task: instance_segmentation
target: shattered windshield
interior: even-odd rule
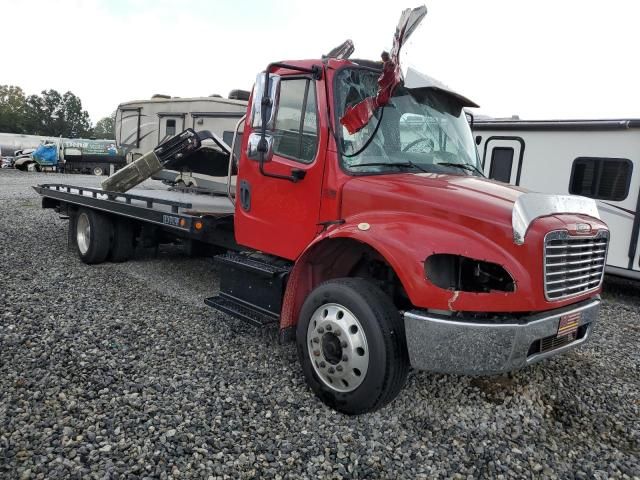
[[[413,90],[412,94],[401,84],[396,89],[388,105],[378,109],[371,120],[358,132],[351,134],[343,127],[338,140],[341,144],[341,161],[345,169],[354,173],[391,173],[395,171],[420,171],[464,175],[482,175],[477,152],[465,114],[459,102],[448,93],[433,89]],[[336,83],[336,118],[342,118],[347,107],[355,104],[369,96],[375,96],[378,88],[377,80],[380,73],[362,68],[347,68],[338,73]]]

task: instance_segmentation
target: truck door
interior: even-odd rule
[[[158,135],[158,144],[171,138],[185,129],[185,114],[175,113],[159,114]]]
[[[289,259],[295,259],[317,234],[325,149],[327,138],[325,121],[326,115],[318,114],[318,104],[323,112],[325,103],[323,82],[305,76],[281,77],[279,98],[277,103],[273,130],[271,134],[273,141],[273,154],[271,160],[264,163],[265,175],[260,172],[260,162],[256,159],[250,159],[247,153],[252,138],[245,139],[245,147],[241,155],[236,190],[235,236],[237,241],[242,245]],[[267,175],[291,176],[292,172],[303,178],[295,182],[281,178],[274,178]],[[248,127],[252,119],[248,119],[244,136],[249,138],[249,133],[258,134],[260,129]]]
[[[485,142],[482,160],[485,175],[489,178],[514,185],[520,185],[520,176],[524,151],[524,141],[519,137],[491,137]]]

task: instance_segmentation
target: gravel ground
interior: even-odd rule
[[[66,224],[50,210],[41,210],[38,196],[28,186],[45,182],[96,184],[97,178],[0,171],[0,476],[8,478],[257,478],[623,478],[640,478],[640,285],[610,279],[606,284],[603,314],[592,341],[584,348],[508,376],[481,379],[414,372],[396,402],[373,414],[350,418],[326,408],[305,386],[293,345],[277,346],[275,328],[254,329],[204,307],[202,299],[217,290],[216,271],[212,261],[182,257],[178,249],[163,249],[157,257],[145,252],[129,263],[86,266],[66,249]]]

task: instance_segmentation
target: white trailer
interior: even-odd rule
[[[197,131],[208,130],[215,134],[230,146],[232,141],[236,125],[246,111],[249,92],[233,91],[230,99],[215,96],[209,97],[180,98],[156,95],[149,100],[130,101],[119,105],[116,113],[115,130],[117,146],[127,149],[127,162],[133,161],[152,150],[159,144],[188,128],[192,128]],[[207,147],[181,172],[164,170],[152,177],[170,183],[205,188],[226,193],[227,177],[227,165],[217,161],[219,154],[212,143]]]
[[[607,272],[626,277],[640,279],[640,250],[639,245],[640,219],[640,119],[622,119],[618,120],[564,120],[542,121],[507,120],[476,120],[472,126],[485,175],[493,179],[516,185],[539,192],[561,194],[576,194],[596,199],[601,215],[612,231],[607,261]]]
[[[58,137],[54,137],[43,135],[31,135],[12,133],[0,133],[0,156],[14,156],[15,151],[29,149],[33,149],[37,147],[42,143],[48,142],[50,143],[58,141]]]

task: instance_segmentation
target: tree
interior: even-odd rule
[[[24,121],[23,123],[25,96],[23,91],[20,87],[7,85],[0,85],[0,132],[13,133],[24,133]]]
[[[39,95],[30,95],[25,98],[24,92],[18,87],[2,85],[0,89],[0,131],[11,133],[24,133],[33,135],[73,137],[88,136],[92,134],[92,130],[88,112],[82,109],[82,104],[79,98],[69,91],[62,95],[54,89],[45,90]]]
[[[94,136],[99,139],[115,139],[115,117],[116,113],[115,111],[109,116],[103,118],[97,122],[94,128]]]
[[[88,112],[82,109],[82,104],[80,98],[74,95],[71,91],[67,91],[62,98],[60,117],[62,118],[61,131],[58,135],[71,138],[75,137],[88,136],[92,133],[91,123]]]
[[[25,99],[24,106],[23,122],[24,128],[24,133],[35,135],[42,134],[45,127],[44,114],[43,116],[44,104],[43,99],[37,95],[30,95]]]

